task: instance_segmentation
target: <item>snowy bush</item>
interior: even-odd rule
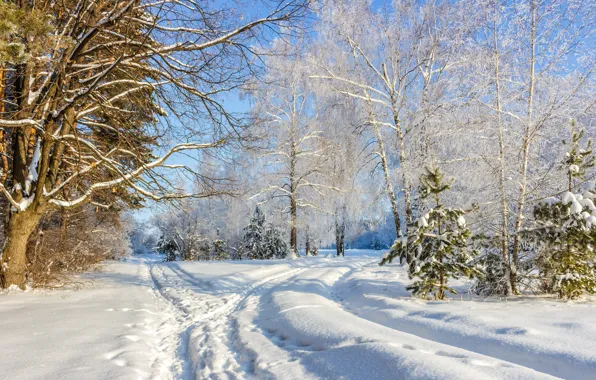
[[[93,207],[86,207],[76,212],[49,212],[42,218],[37,234],[30,239],[27,248],[27,280],[34,286],[51,286],[69,281],[72,274],[82,272],[107,259],[118,259],[132,253],[128,230],[128,221],[124,220],[118,211],[111,211],[97,210]]]

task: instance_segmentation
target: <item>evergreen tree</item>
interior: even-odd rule
[[[581,140],[584,138],[585,133],[585,129],[581,128],[577,133],[574,127],[576,127],[575,120],[572,120],[571,125],[571,132],[570,151],[566,153],[565,158],[562,164],[568,175],[568,191],[573,191],[574,185],[574,180],[579,179],[581,180],[585,178],[586,171],[591,168],[594,167],[596,158],[593,154],[592,145],[592,140],[588,139],[585,147],[583,149],[580,145]],[[567,143],[564,139],[563,144]]]
[[[198,243],[198,245],[197,252],[193,252],[196,257],[197,260],[202,261],[209,261],[212,259],[211,254],[211,248],[209,243],[205,241]]]
[[[162,235],[158,241],[155,250],[159,253],[164,254],[164,261],[168,262],[175,261],[179,251],[179,247],[175,240],[176,239],[172,239],[165,235]]]
[[[381,243],[379,238],[377,234],[375,232],[375,236],[374,234],[371,247],[373,250],[378,250],[382,249]]]
[[[265,216],[261,209],[257,206],[254,212],[249,225],[244,228],[243,244],[244,256],[248,259],[260,259],[264,258],[264,240],[263,233],[264,235]]]
[[[591,149],[592,141],[588,140],[585,148],[580,148],[580,142],[584,135],[583,129],[578,132],[574,130],[576,125],[572,122],[572,138],[570,143],[571,147],[562,164],[567,173],[568,183],[568,190],[561,197],[549,198],[535,207],[534,214],[538,227],[535,231],[537,238],[543,243],[542,251],[537,260],[538,268],[547,281],[546,289],[556,292],[561,298],[571,299],[576,298],[585,293],[596,293],[596,255],[594,251],[596,244],[596,208],[593,201],[596,195],[588,191],[582,195],[573,193],[575,179],[583,179],[587,170],[594,166],[594,157]]]
[[[216,260],[226,260],[230,258],[229,256],[228,249],[226,242],[220,238],[220,233],[219,229],[217,229],[217,233],[216,240],[212,243],[213,249],[213,259]]]
[[[221,240],[222,239],[218,239],[213,242],[213,256],[214,260],[225,260],[229,259],[229,255],[227,251],[227,247],[225,241]]]
[[[290,251],[287,243],[282,237],[281,233],[273,224],[269,224],[265,232],[264,237],[264,258],[270,259],[273,258],[277,258],[279,259],[287,257]]]
[[[409,228],[410,236],[396,240],[389,253],[383,257],[380,266],[392,262],[396,257],[407,258],[409,266],[408,271],[410,279],[416,279],[407,289],[412,291],[414,295],[420,296],[425,299],[432,293],[434,299],[444,300],[446,291],[457,294],[455,290],[448,286],[449,279],[463,277],[476,278],[482,275],[480,268],[474,261],[477,252],[467,248],[468,239],[472,236],[471,232],[466,226],[463,210],[444,207],[440,200],[440,194],[450,188],[450,183],[444,182],[444,174],[437,168],[427,168],[425,173],[421,177],[421,196],[425,199],[432,197],[436,206],[422,216]]]

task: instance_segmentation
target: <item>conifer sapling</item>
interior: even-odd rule
[[[430,296],[435,299],[441,300],[445,299],[446,290],[456,295],[458,293],[448,285],[449,279],[456,279],[461,277],[476,278],[482,275],[481,268],[473,261],[478,252],[468,249],[468,240],[472,235],[466,224],[463,210],[444,207],[441,202],[440,194],[450,188],[451,181],[446,182],[443,174],[437,167],[427,168],[425,173],[421,177],[421,198],[431,200],[435,206],[419,218],[409,230],[409,236],[396,240],[390,251],[382,260],[380,266],[392,262],[396,257],[407,258],[409,266],[408,271],[409,277],[416,280],[406,288],[415,295],[425,299]]]

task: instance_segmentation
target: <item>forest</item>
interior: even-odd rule
[[[284,379],[593,379],[596,372],[596,156],[596,1],[581,0],[0,0],[0,378],[29,380],[128,379]]]
[[[249,10],[237,4],[203,5],[188,1],[28,2],[2,1],[0,97],[4,239],[0,280],[4,288],[51,280],[49,273],[73,271],[108,257],[155,250],[171,260],[264,259],[316,255],[319,248],[334,248],[341,257],[346,247],[389,249],[380,265],[399,259],[417,281],[413,293],[443,299],[450,278],[478,278],[477,291],[486,294],[554,293],[567,299],[594,292],[596,281],[593,246],[596,239],[592,139],[594,132],[594,2],[518,1],[478,0],[462,2],[267,1]]]

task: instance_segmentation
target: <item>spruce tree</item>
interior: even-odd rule
[[[446,291],[457,294],[455,290],[447,284],[449,279],[462,277],[477,278],[482,275],[480,267],[473,261],[478,252],[468,249],[468,240],[472,235],[465,222],[463,210],[444,207],[440,199],[440,194],[450,188],[450,182],[445,182],[443,173],[436,167],[427,169],[420,179],[421,185],[420,192],[423,199],[430,199],[434,201],[434,206],[416,221],[409,229],[411,235],[396,240],[389,253],[383,257],[380,266],[392,262],[396,257],[407,258],[409,266],[408,271],[409,277],[416,280],[406,288],[415,295],[425,299],[431,294],[433,299],[444,300]]]
[[[574,123],[572,123],[570,150],[565,156],[562,165],[567,174],[567,191],[559,197],[549,198],[535,207],[534,214],[538,227],[534,232],[543,245],[542,251],[537,260],[538,268],[547,281],[546,289],[556,292],[560,298],[573,299],[585,293],[595,294],[596,290],[596,255],[594,251],[596,244],[596,208],[594,204],[595,195],[588,191],[583,194],[573,193],[575,186],[575,180],[583,180],[587,170],[595,165],[590,139],[584,148],[579,145],[585,133],[583,129],[576,133]]]
[[[179,251],[179,247],[174,239],[170,238],[166,235],[162,235],[158,241],[155,250],[159,253],[164,255],[163,261],[167,262],[176,261],[177,255]]]
[[[198,243],[197,251],[193,253],[194,258],[195,256],[197,260],[202,261],[210,261],[211,259],[211,248],[209,243],[205,241]]]
[[[230,258],[229,256],[228,249],[227,245],[225,241],[221,239],[219,229],[217,229],[216,238],[212,244],[213,248],[213,255],[212,255],[214,260],[226,260]]]
[[[283,238],[281,233],[274,225],[270,223],[267,228],[264,235],[264,258],[270,259],[275,258],[281,259],[287,257],[290,251],[287,242]]]
[[[265,216],[261,209],[257,206],[254,212],[249,225],[244,228],[243,244],[244,256],[248,259],[263,259],[265,254],[264,241],[263,233],[264,235]]]
[[[374,250],[381,250],[382,248],[380,240],[378,236],[379,235],[375,233],[372,240],[371,248]]]
[[[229,255],[226,248],[227,249],[225,241],[218,239],[213,242],[213,256],[214,260],[225,260],[229,259]]]

